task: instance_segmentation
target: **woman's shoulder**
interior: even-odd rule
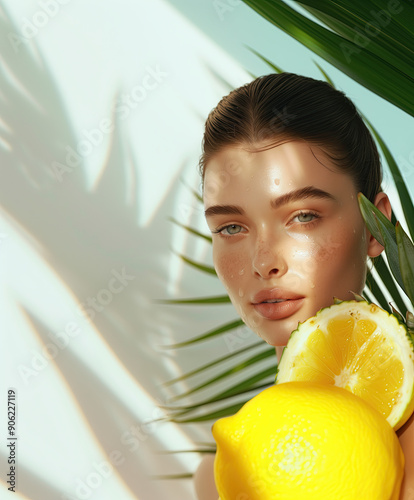
[[[194,475],[193,479],[197,497],[198,500],[218,500],[219,496],[215,485],[214,476],[214,464],[215,454],[211,454],[209,453],[202,459]]]

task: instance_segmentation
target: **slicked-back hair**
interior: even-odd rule
[[[202,144],[203,150],[199,163],[202,179],[209,160],[224,148],[230,146],[247,145],[254,151],[269,148],[290,140],[303,140],[319,147],[330,159],[334,167],[350,176],[354,181],[356,188],[372,201],[381,189],[382,173],[380,159],[376,145],[367,127],[351,101],[342,91],[337,90],[326,82],[295,74],[285,72],[260,77],[223,97],[207,118]]]

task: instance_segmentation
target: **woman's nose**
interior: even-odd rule
[[[252,266],[253,274],[259,277],[266,279],[274,277],[281,277],[287,272],[287,264],[282,252],[281,245],[271,240],[266,240],[262,239],[256,246],[252,262]]]

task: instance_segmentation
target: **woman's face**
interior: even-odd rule
[[[337,170],[319,148],[302,141],[291,141],[264,151],[250,152],[242,146],[226,147],[209,161],[205,172],[204,199],[207,222],[213,234],[213,259],[218,276],[225,286],[233,304],[245,323],[270,345],[285,346],[291,332],[302,322],[333,302],[333,298],[352,299],[350,291],[361,293],[365,282],[368,234],[359,210],[356,188],[351,178]]]

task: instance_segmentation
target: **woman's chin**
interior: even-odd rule
[[[253,321],[248,325],[250,329],[266,342],[270,345],[275,347],[280,346],[285,346],[290,338],[291,334],[298,327],[298,321],[293,319],[292,319],[281,322],[271,321],[266,320],[260,321]]]

